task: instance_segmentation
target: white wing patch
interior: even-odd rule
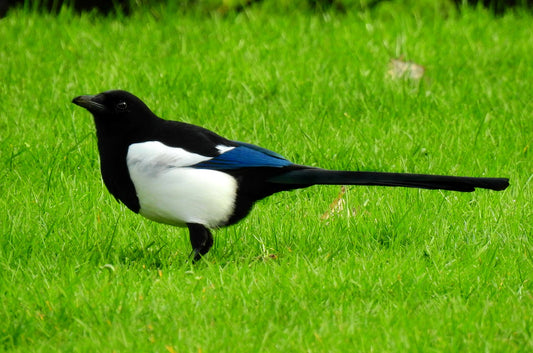
[[[213,170],[189,168],[190,166],[213,158],[189,152],[181,148],[170,147],[156,141],[151,141],[142,143],[133,144],[129,147],[127,157],[127,166],[140,203],[140,214],[155,221],[183,227],[187,223],[199,223],[211,228],[222,225],[233,213],[237,189],[237,182],[233,177],[225,173]]]
[[[220,154],[221,154],[225,153],[234,149],[235,147],[232,146],[218,145],[216,147]]]
[[[129,146],[127,157],[127,165],[140,163],[149,168],[156,173],[161,169],[191,166],[204,161],[212,159],[211,157],[189,152],[182,148],[170,147],[158,141],[147,141],[149,142],[136,143]]]

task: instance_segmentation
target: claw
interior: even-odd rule
[[[202,256],[199,249],[193,249],[189,255],[189,259],[193,258],[192,259],[192,263],[194,264],[199,261],[202,257]]]

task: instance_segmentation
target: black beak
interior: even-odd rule
[[[91,95],[84,95],[76,97],[71,102],[86,109],[92,112],[104,111],[106,107],[102,104],[93,99],[97,96]]]

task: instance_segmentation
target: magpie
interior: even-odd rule
[[[484,178],[363,171],[341,171],[329,170],[292,163],[279,154],[255,145],[227,139],[207,129],[187,123],[162,119],[155,115],[142,100],[130,93],[122,90],[111,90],[95,95],[84,95],[74,98],[72,102],[88,110],[94,117],[102,178],[109,192],[132,211],[154,221],[180,227],[187,227],[189,231],[193,261],[197,261],[210,250],[213,244],[211,229],[232,225],[247,216],[255,202],[278,192],[308,187],[316,184],[343,185],[368,185],[448,190],[470,192],[477,188],[504,190],[510,185],[508,178]]]

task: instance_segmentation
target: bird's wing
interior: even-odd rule
[[[238,146],[223,148],[218,147],[222,153],[218,156],[206,161],[203,161],[193,166],[196,168],[220,170],[232,170],[244,168],[264,167],[279,168],[292,165],[292,163],[280,155],[264,148],[250,144],[233,141]]]

